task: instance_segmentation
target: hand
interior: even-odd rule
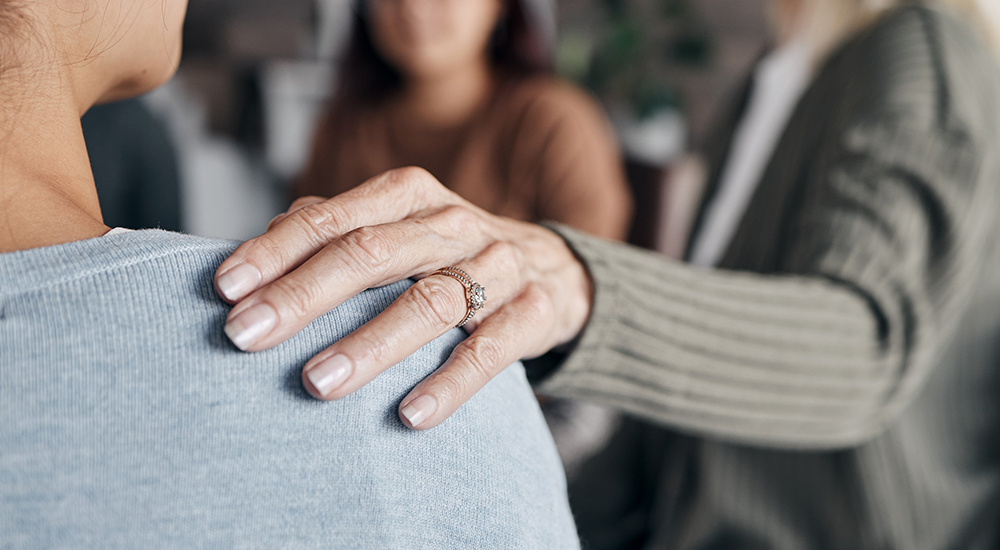
[[[423,169],[407,168],[385,173],[348,192],[328,200],[312,197],[297,200],[289,211],[272,221],[267,233],[243,244],[217,269],[216,288],[227,301],[236,304],[227,319],[226,332],[242,350],[259,351],[283,342],[320,316],[361,291],[412,277],[420,279],[376,318],[311,359],[303,369],[303,384],[313,396],[326,400],[339,399],[355,391],[427,343],[455,327],[467,315],[467,290],[457,279],[433,273],[444,266],[459,266],[487,290],[487,301],[465,327],[472,335],[457,347],[444,365],[414,388],[400,404],[400,418],[412,429],[426,429],[438,425],[503,369],[519,359],[537,356],[574,338],[586,324],[591,305],[592,284],[586,269],[557,234],[540,226],[491,215],[450,192]]]

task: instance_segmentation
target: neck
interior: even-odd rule
[[[494,84],[494,78],[487,61],[483,59],[473,67],[430,78],[409,78],[405,84],[399,105],[408,118],[418,123],[433,126],[451,126],[459,124],[470,118],[488,96]]]
[[[46,67],[32,67],[30,74],[18,75],[15,70],[4,73],[0,79],[0,201],[0,253],[54,245],[103,235],[108,229],[103,222],[80,122],[83,108],[79,99],[67,91],[73,88],[67,84],[72,75],[54,63]],[[45,90],[64,93],[39,93]]]

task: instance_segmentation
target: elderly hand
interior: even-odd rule
[[[216,288],[227,301],[236,304],[227,319],[226,333],[242,350],[259,351],[283,342],[320,316],[361,291],[411,277],[420,279],[376,318],[311,359],[303,369],[303,384],[313,396],[326,400],[340,399],[362,387],[381,373],[461,322],[470,310],[467,286],[454,277],[435,273],[440,267],[457,266],[486,289],[488,300],[465,327],[472,335],[456,348],[445,364],[411,391],[400,403],[400,418],[413,429],[428,429],[441,423],[505,367],[522,358],[537,356],[576,337],[586,323],[591,305],[591,282],[586,270],[558,235],[540,226],[491,215],[450,192],[423,169],[405,168],[382,174],[351,191],[328,200],[312,197],[297,200],[289,211],[273,220],[267,233],[243,244],[217,269]]]

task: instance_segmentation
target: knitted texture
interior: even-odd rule
[[[643,482],[661,489],[647,503],[648,523],[641,535],[650,548],[905,549],[996,548],[1000,513],[1000,464],[995,446],[1000,427],[1000,275],[1000,72],[984,43],[966,25],[941,9],[914,4],[889,14],[846,44],[822,67],[791,120],[718,271],[701,270],[553,225],[588,266],[596,287],[591,321],[564,364],[540,386],[547,393],[611,404],[657,426],[668,440],[655,477]],[[583,533],[591,523],[579,517]]]
[[[288,342],[261,353],[240,353],[225,337],[222,328],[228,309],[213,290],[213,272],[236,244],[144,230],[0,256],[0,548],[427,548],[579,548],[558,457],[520,365],[508,368],[442,425],[425,432],[408,431],[397,418],[398,403],[419,380],[435,370],[465,334],[457,329],[431,343],[353,395],[336,402],[321,402],[305,394],[300,382],[301,367],[313,355],[366,322],[392,302],[409,285],[408,281],[364,292],[318,320]]]

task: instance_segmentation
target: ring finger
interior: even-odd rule
[[[307,390],[317,398],[329,400],[339,399],[361,388],[385,370],[403,360],[431,340],[449,331],[465,318],[469,310],[468,292],[465,285],[455,278],[440,274],[433,274],[418,281],[382,313],[308,362],[303,372],[303,382]],[[519,292],[522,281],[491,277],[486,274],[515,273],[519,271],[496,269],[508,261],[501,257],[509,254],[504,245],[498,244],[486,248],[480,255],[459,264],[459,268],[471,274],[484,274],[487,279],[478,279],[486,290],[488,298],[483,306],[465,326],[470,331]]]

